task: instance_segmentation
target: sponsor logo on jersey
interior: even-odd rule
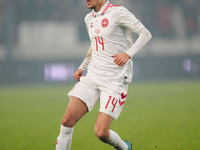
[[[90,28],[94,27],[93,26],[93,22],[90,23]]]
[[[110,21],[106,18],[105,17],[102,21],[102,27],[104,28],[108,26],[109,22]]]
[[[100,33],[100,30],[99,29],[95,29],[95,33],[98,34]]]

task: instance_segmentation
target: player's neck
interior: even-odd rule
[[[102,0],[94,9],[95,12],[99,12],[100,10],[104,5],[107,1],[108,0]]]

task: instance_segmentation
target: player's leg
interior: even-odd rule
[[[91,111],[99,99],[99,92],[95,87],[91,81],[89,77],[85,76],[87,77],[81,77],[80,82],[77,83],[68,94],[68,95],[71,99],[66,112],[62,120],[61,131],[59,135],[56,147],[56,150],[70,150],[71,142],[72,138],[73,128],[76,123],[86,112]]]
[[[107,141],[109,138],[110,132],[109,134],[109,129],[112,122],[112,119],[114,119],[110,116],[104,113],[100,112],[99,113],[96,121],[95,128],[95,134],[101,141],[106,142],[107,142]]]
[[[112,122],[113,118],[109,115],[102,112],[99,112],[99,114],[96,121],[95,128],[95,133],[98,138],[105,143],[107,143],[111,145],[117,149],[120,150],[130,150],[127,148],[129,148],[127,144],[123,141],[117,133],[111,130],[110,131],[110,126]]]
[[[100,106],[100,112],[96,122],[95,131],[96,134],[98,138],[99,138],[103,141],[111,145],[117,149],[122,150],[132,150],[132,146],[130,142],[126,141],[123,141],[117,133],[109,129],[111,123],[113,119],[117,120],[124,106],[127,95],[128,88],[128,84],[122,84],[118,85],[114,83],[111,82],[109,83],[110,82],[101,84]]]
[[[88,109],[86,104],[80,99],[76,97],[72,96],[72,97],[69,103],[65,114],[62,119],[62,125],[65,126],[70,127],[74,127],[74,126],[79,119],[86,113],[88,112]]]
[[[68,107],[64,116],[62,119],[62,124],[60,129],[60,133],[57,139],[56,146],[56,150],[70,150],[72,140],[73,128],[76,123],[82,116],[88,112],[88,109],[86,105],[83,101],[76,97],[72,97],[69,103]]]

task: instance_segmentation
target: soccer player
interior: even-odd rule
[[[88,112],[92,110],[96,103],[100,101],[100,107],[95,126],[95,133],[98,138],[105,143],[109,144],[119,150],[132,150],[132,144],[128,141],[123,141],[115,131],[110,130],[110,126],[113,120],[118,118],[122,110],[127,96],[128,86],[132,79],[133,63],[132,58],[151,38],[151,34],[135,16],[124,7],[111,4],[108,0],[87,0],[87,5],[89,9],[93,9],[94,10],[85,17],[85,21],[90,40],[91,40],[91,45],[85,58],[79,68],[74,74],[74,78],[79,81],[68,94],[71,99],[65,114],[62,120],[62,124],[60,129],[60,133],[57,139],[56,146],[56,150],[70,150],[72,139],[73,129],[78,120],[84,116]],[[134,44],[133,42],[133,32],[139,35]],[[88,72],[86,76],[81,76],[86,68]]]

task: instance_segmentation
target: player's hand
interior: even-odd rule
[[[74,78],[78,81],[80,81],[80,78],[83,74],[84,70],[80,69],[78,69],[73,75]]]
[[[111,56],[114,57],[115,57],[114,62],[119,66],[123,66],[130,58],[131,57],[127,54],[125,53],[123,54],[118,54]]]

